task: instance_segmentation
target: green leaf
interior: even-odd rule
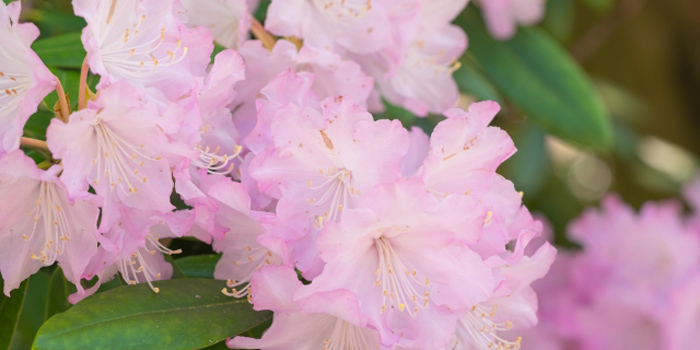
[[[27,290],[22,310],[11,346],[12,349],[26,349],[30,348],[33,341],[38,330],[44,322],[44,318],[46,306],[49,278],[49,274],[43,269],[28,278]]]
[[[221,257],[221,255],[215,254],[207,254],[205,255],[197,255],[180,258],[175,260],[180,268],[181,268],[185,276],[189,277],[208,278],[214,278],[214,270],[216,265]]]
[[[536,28],[521,28],[513,39],[504,42],[493,39],[486,30],[482,20],[472,7],[462,13],[458,21],[469,34],[470,43],[468,51],[483,67],[486,74],[501,92],[536,123],[550,133],[577,144],[603,150],[609,149],[612,144],[612,126],[602,102],[584,71],[557,42],[544,32]]]
[[[47,66],[51,66],[69,68],[75,68],[80,69],[86,54],[81,41],[81,32],[75,32],[38,40],[33,43],[32,48]]]
[[[66,311],[72,306],[68,301],[68,296],[77,291],[74,285],[66,279],[61,268],[57,267],[52,274],[49,280],[48,287],[47,303],[45,316],[45,320],[47,320],[54,315]]]
[[[590,8],[601,13],[607,12],[611,10],[612,9],[615,2],[614,0],[584,0],[584,3]]]
[[[474,59],[466,55],[461,61],[461,67],[454,72],[453,76],[460,90],[460,91],[468,93],[472,95],[478,100],[490,100],[502,103],[502,99],[498,92],[493,85],[484,74],[483,70]]]
[[[161,291],[156,294],[145,284],[119,287],[109,291],[88,297],[68,310],[49,319],[40,330],[33,347],[35,349],[123,349],[128,348],[151,349],[194,349],[209,346],[253,328],[271,318],[273,313],[254,311],[246,300],[227,297],[221,293],[222,282],[208,279],[187,278],[154,282]]]
[[[525,196],[529,199],[537,196],[546,183],[549,178],[550,173],[549,158],[546,150],[545,135],[543,131],[533,125],[526,125],[523,129],[513,134],[513,138],[518,150],[516,154],[504,164],[503,170],[503,174],[514,183],[516,189],[523,191]]]
[[[20,315],[24,306],[24,302],[26,295],[28,280],[24,280],[19,287],[10,293],[10,298],[8,298],[3,294],[0,301],[0,329],[0,350],[10,349],[13,339],[17,335],[16,330],[18,326]]]
[[[545,17],[542,22],[543,26],[555,37],[562,42],[568,42],[571,38],[575,21],[575,5],[574,0],[548,0],[546,3]]]
[[[45,37],[80,31],[87,25],[84,19],[71,13],[58,12],[57,10],[49,11],[34,9],[30,9],[23,14],[25,20],[32,22],[37,25],[42,35]]]
[[[165,260],[172,265],[173,269],[173,273],[171,278],[183,278],[187,277],[176,261],[172,258],[172,256],[165,254],[167,255],[164,255]]]

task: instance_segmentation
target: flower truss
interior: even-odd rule
[[[236,337],[227,342],[232,348],[291,349],[519,349],[522,339],[505,331],[518,331],[536,325],[537,298],[530,284],[546,274],[557,253],[549,243],[536,244],[543,225],[531,216],[511,182],[495,172],[517,149],[505,131],[489,125],[501,107],[492,101],[473,103],[465,110],[455,107],[459,93],[452,75],[467,44],[465,32],[451,23],[468,1],[310,0],[272,0],[264,26],[251,16],[257,1],[227,0],[201,2],[166,0],[73,0],[74,12],[87,21],[81,37],[86,53],[77,108],[72,111],[60,84],[29,46],[39,31],[31,24],[18,24],[19,2],[0,4],[0,211],[0,266],[6,295],[39,269],[57,262],[77,289],[69,301],[79,302],[117,274],[129,284],[146,283],[158,294],[154,281],[171,278],[173,271],[165,256],[178,253],[159,240],[192,235],[223,254],[214,272],[228,296],[248,299],[257,310],[274,310],[273,326],[259,339]],[[538,2],[483,0],[482,7],[496,36],[509,36],[515,23],[538,18]],[[22,137],[23,126],[44,97],[56,88],[61,106],[47,129],[46,142]],[[397,120],[375,120],[371,112],[382,111],[383,99],[423,117],[430,113],[445,115],[429,136],[416,126],[409,131]],[[38,166],[18,148],[35,148],[52,156]],[[86,85],[87,70],[100,77],[94,94]],[[180,197],[187,207],[178,211],[170,200]],[[215,41],[226,48],[211,60]],[[526,19],[520,7],[533,8]]]

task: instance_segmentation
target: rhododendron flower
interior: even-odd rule
[[[339,52],[348,51],[363,54],[374,52],[387,45],[391,42],[391,35],[389,23],[389,1],[383,0],[357,0],[335,1],[311,0],[273,0],[268,10],[265,28],[274,34],[282,36],[294,36],[304,39],[305,44],[315,48]]]
[[[603,199],[601,210],[589,209],[569,226],[569,236],[583,245],[583,251],[567,254],[566,260],[556,264],[557,273],[535,285],[544,312],[540,316],[543,323],[534,329],[535,337],[552,344],[567,344],[573,349],[614,349],[631,347],[637,349],[679,349],[688,344],[689,339],[696,339],[697,317],[697,307],[688,298],[689,293],[695,293],[700,277],[700,239],[685,219],[676,203],[646,203],[638,214],[613,195]],[[567,278],[555,279],[563,275]]]
[[[281,103],[280,98],[293,100],[292,96],[297,97],[310,90],[320,100],[341,95],[352,99],[356,104],[364,106],[369,95],[373,88],[373,80],[362,71],[357,63],[349,60],[343,60],[338,54],[305,46],[298,50],[296,46],[287,40],[278,40],[271,51],[266,50],[260,41],[248,41],[240,48],[240,52],[246,62],[246,79],[235,87],[239,93],[232,105],[236,108],[234,119],[238,128],[243,136],[248,135],[256,122],[256,100],[263,95],[270,100]],[[300,91],[277,89],[290,86],[279,83],[279,74],[289,75],[286,70],[297,72],[307,80],[308,86]],[[274,91],[278,91],[274,97],[269,95]],[[301,72],[309,72],[314,74],[305,74]]]
[[[93,72],[102,77],[97,89],[124,78],[137,87],[146,88],[153,88],[169,99],[175,99],[189,92],[193,87],[194,82],[193,77],[202,74],[208,65],[213,47],[210,35],[207,30],[202,28],[188,29],[176,15],[175,0],[148,0],[107,1],[73,0],[73,6],[76,14],[84,18],[88,24],[83,31],[82,40],[87,52],[87,62]]]
[[[58,261],[67,279],[77,286],[79,293],[83,290],[80,279],[89,261],[97,251],[97,221],[99,210],[92,196],[72,201],[69,201],[65,187],[55,175],[62,170],[60,166],[54,166],[47,171],[40,171],[31,159],[17,149],[0,158],[0,269],[4,283],[4,293],[9,297],[10,291],[18,287],[21,282],[44,266],[48,266]]]
[[[29,118],[35,111],[45,96],[55,88],[57,83],[56,79],[30,47],[39,34],[37,27],[30,23],[18,23],[21,6],[20,1],[14,1],[8,5],[0,2],[0,36],[3,40],[0,44],[0,155],[18,148],[24,125]]]
[[[437,348],[447,345],[454,335],[456,316],[450,315],[452,311],[467,310],[477,303],[488,300],[495,283],[491,270],[478,255],[462,244],[473,244],[481,238],[481,229],[486,213],[473,198],[462,195],[448,196],[440,200],[427,192],[423,183],[416,180],[399,180],[393,183],[376,187],[362,197],[356,208],[345,211],[338,223],[329,223],[317,243],[321,257],[326,263],[323,273],[302,289],[296,297],[303,298],[313,293],[347,289],[357,295],[361,312],[369,316],[371,324],[378,329],[384,344],[391,344],[405,337],[420,348]],[[403,329],[412,330],[408,334]]]
[[[483,10],[483,12],[489,32],[497,39],[503,40],[508,39],[514,35],[517,29],[517,25],[532,25],[540,21],[544,13],[545,4],[545,0],[480,0],[479,2]]]
[[[290,253],[298,268],[310,278],[319,272],[322,265],[315,252],[314,240],[326,222],[336,220],[344,209],[352,208],[362,193],[378,184],[392,181],[400,175],[400,162],[408,147],[408,138],[405,130],[398,121],[374,121],[371,115],[348,99],[339,98],[323,100],[321,110],[289,104],[283,106],[270,123],[270,131],[274,144],[256,157],[250,168],[251,176],[256,179],[261,190],[279,199],[278,210],[291,210],[307,219],[303,226],[295,228],[296,236],[303,240],[296,242]]]
[[[250,10],[248,4],[245,0],[216,0],[210,1],[180,0],[180,1],[187,11],[188,19],[187,24],[191,27],[202,26],[208,28],[214,40],[223,46],[229,48],[236,49],[246,40],[251,24],[251,19]]]
[[[122,204],[130,207],[166,213],[175,208],[169,203],[173,185],[171,167],[185,157],[194,158],[194,154],[184,144],[169,141],[158,124],[163,117],[152,104],[145,99],[125,81],[120,81],[102,90],[96,100],[86,108],[72,114],[68,123],[53,119],[47,131],[48,145],[53,154],[62,160],[64,168],[61,178],[72,197],[79,197],[86,193],[88,186],[92,186],[98,195],[105,199],[101,227],[106,228],[113,224],[118,214],[118,205]]]
[[[379,349],[381,345],[376,331],[366,327],[366,318],[360,313],[358,303],[353,294],[343,290],[314,294],[299,302],[294,302],[294,295],[302,286],[294,270],[285,266],[272,266],[262,268],[253,278],[251,283],[252,301],[256,310],[270,309],[276,312],[272,325],[260,339],[237,337],[226,342],[230,348],[257,349],[311,349],[315,348],[334,349]]]

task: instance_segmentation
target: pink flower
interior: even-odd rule
[[[290,253],[299,268],[311,277],[319,272],[322,265],[315,252],[314,241],[325,222],[336,220],[342,210],[353,207],[362,193],[379,184],[392,181],[400,175],[400,162],[408,146],[407,132],[399,122],[386,120],[374,121],[371,115],[348,99],[339,98],[323,100],[320,112],[312,108],[288,104],[280,108],[270,123],[270,133],[273,140],[273,146],[258,154],[250,167],[251,176],[256,179],[261,190],[280,200],[276,210],[296,213],[305,219],[301,227],[296,227],[296,237],[303,238]]]
[[[122,204],[129,207],[166,213],[174,209],[169,200],[173,185],[171,167],[185,157],[194,158],[194,154],[184,144],[169,141],[158,124],[162,117],[153,104],[146,100],[125,81],[120,81],[101,90],[98,98],[85,109],[72,114],[68,123],[53,119],[47,131],[48,146],[55,157],[62,159],[64,170],[61,177],[71,197],[79,197],[86,193],[88,185],[92,186],[98,195],[105,199],[101,227],[108,228],[118,217],[118,205]]]
[[[287,94],[279,94],[271,95],[275,90],[290,85],[280,84],[279,76],[288,70],[298,73],[306,79],[308,84],[304,91],[312,91],[319,100],[340,95],[350,98],[356,103],[363,106],[373,88],[373,80],[362,72],[358,64],[349,60],[344,60],[335,53],[304,46],[297,52],[296,46],[287,40],[278,40],[271,52],[264,48],[260,41],[248,41],[240,48],[240,52],[247,63],[246,70],[247,79],[237,85],[238,95],[236,99],[232,104],[236,109],[234,120],[242,135],[248,135],[255,125],[256,107],[256,101],[261,93],[270,100],[284,104],[279,98],[288,98]],[[301,91],[290,91],[285,91],[290,96],[298,96],[302,95]],[[308,72],[313,74],[302,73]]]
[[[489,31],[496,39],[503,40],[508,39],[514,35],[517,29],[518,24],[529,26],[534,24],[541,20],[544,13],[545,5],[545,0],[481,0],[481,4],[486,22]]]
[[[39,32],[36,26],[30,23],[18,23],[21,6],[20,1],[15,1],[7,5],[0,3],[0,36],[2,40],[0,47],[0,155],[18,148],[24,125],[29,118],[35,111],[45,96],[56,87],[56,79],[30,47],[31,43],[38,37]]]
[[[251,25],[251,17],[249,7],[245,0],[222,0],[208,1],[204,2],[191,0],[181,0],[182,5],[186,8],[188,17],[187,25],[190,27],[202,26],[207,28],[211,33],[215,41],[228,48],[236,49],[247,39],[249,30]]]
[[[254,275],[251,285],[253,303],[256,310],[270,309],[276,312],[272,326],[266,331],[261,339],[237,337],[226,342],[230,348],[257,349],[306,349],[321,348],[344,349],[377,349],[381,348],[377,331],[366,327],[366,319],[360,314],[357,299],[346,291],[339,291],[315,294],[299,302],[294,302],[294,295],[302,286],[293,269],[285,266],[270,266],[262,269]]]
[[[10,291],[18,287],[21,282],[44,266],[48,266],[58,261],[67,279],[76,285],[79,292],[83,291],[80,279],[89,261],[97,251],[97,221],[99,210],[92,197],[70,201],[67,195],[65,187],[55,175],[62,170],[60,166],[55,166],[46,171],[39,170],[31,159],[25,156],[21,151],[17,150],[9,153],[0,159],[0,268],[4,282],[4,293],[9,296]]]
[[[88,24],[83,31],[82,40],[88,54],[87,58],[89,67],[102,78],[98,86],[98,90],[120,79],[125,79],[135,86],[142,88],[155,88],[167,98],[173,100],[189,92],[193,86],[193,77],[201,75],[208,65],[213,47],[211,37],[206,29],[199,28],[189,29],[175,15],[174,0],[132,0],[122,1],[117,4],[117,0],[105,1],[75,0],[73,4],[75,13],[84,18]]]
[[[274,34],[281,36],[295,36],[304,40],[305,44],[312,47],[341,53],[347,51],[363,54],[374,52],[391,43],[389,20],[389,2],[385,0],[373,1],[362,0],[330,1],[306,0],[273,0],[268,10],[265,28]]]
[[[356,208],[345,211],[338,223],[330,222],[317,242],[321,257],[326,263],[323,273],[297,294],[296,298],[301,299],[311,294],[336,290],[348,290],[355,294],[360,304],[360,311],[369,316],[370,324],[378,329],[385,346],[402,340],[418,347],[435,349],[445,346],[453,338],[457,316],[454,312],[467,310],[477,303],[488,300],[495,283],[491,270],[476,253],[469,250],[465,244],[472,244],[480,239],[485,213],[477,202],[465,195],[452,195],[439,200],[426,191],[424,184],[416,180],[399,180],[393,183],[376,187],[361,198]]]

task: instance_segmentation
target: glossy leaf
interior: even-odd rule
[[[37,55],[41,58],[45,65],[50,66],[68,68],[81,68],[84,59],[86,54],[81,41],[81,32],[74,32],[35,41],[32,46]]]
[[[36,333],[43,323],[45,314],[48,290],[48,286],[50,275],[43,270],[41,270],[28,278],[27,291],[24,299],[24,303],[12,342],[11,349],[29,349],[34,340]]]
[[[492,83],[485,75],[484,71],[473,58],[466,55],[461,61],[461,66],[458,70],[454,72],[453,76],[460,90],[461,91],[473,95],[476,99],[481,101],[486,100],[496,101],[497,102],[502,103],[502,98]]]
[[[173,269],[173,273],[171,278],[183,278],[187,277],[184,273],[180,266],[178,264],[173,258],[172,256],[168,255],[164,255],[165,260],[172,265]]]
[[[205,255],[195,255],[177,259],[175,261],[186,277],[210,278],[214,278],[214,270],[217,263],[221,257],[221,255],[215,254],[209,254]]]
[[[109,291],[88,297],[68,310],[49,319],[39,331],[33,349],[73,349],[78,348],[101,349],[135,348],[152,349],[195,349],[209,346],[253,328],[271,318],[271,312],[256,312],[246,300],[227,297],[221,293],[222,282],[208,279],[185,278],[154,282],[161,291],[154,294],[146,284],[119,287]]]
[[[52,274],[49,281],[45,319],[49,319],[53,315],[66,311],[72,306],[68,301],[68,296],[77,291],[74,285],[67,280],[64,275],[61,268],[57,267]]]
[[[584,71],[553,38],[537,28],[521,28],[513,39],[504,42],[493,39],[485,29],[483,21],[472,7],[461,14],[458,21],[465,29],[469,36],[470,41],[468,51],[483,67],[486,74],[501,92],[533,121],[550,133],[577,144],[598,149],[608,149],[612,144],[612,126],[602,102]]]
[[[26,295],[28,280],[25,280],[20,286],[20,287],[12,291],[9,298],[3,294],[0,298],[0,326],[0,349],[4,350],[8,348],[9,350],[15,336],[24,302]]]
[[[71,13],[60,12],[55,10],[51,11],[34,9],[30,9],[23,15],[27,20],[36,24],[43,36],[51,36],[73,32],[79,32],[87,25],[84,19]]]

